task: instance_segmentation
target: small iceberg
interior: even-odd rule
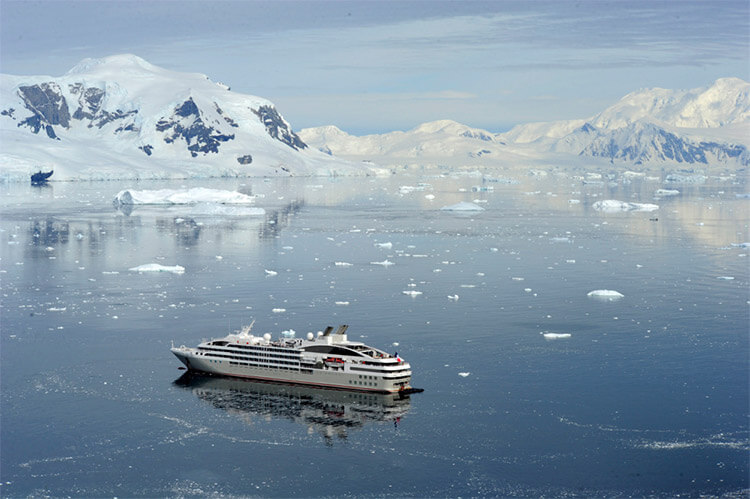
[[[657,189],[654,194],[655,197],[661,197],[676,196],[680,194],[680,191],[675,189]]]
[[[543,332],[539,334],[542,334],[546,340],[551,340],[564,339],[571,338],[572,335],[569,333],[559,333]]]
[[[385,260],[381,262],[370,262],[370,264],[375,265],[385,266],[385,267],[389,266],[394,265],[394,262],[392,262],[386,259],[387,260]]]
[[[462,377],[467,377],[472,373],[468,372],[459,372],[458,375]]]
[[[422,295],[422,292],[420,291],[413,290],[410,290],[406,291],[402,291],[403,294],[408,295],[414,297],[421,295]]]
[[[469,211],[484,211],[484,208],[474,203],[470,202],[461,202],[456,204],[442,207],[441,210],[444,211],[460,211],[464,212]]]
[[[392,244],[391,242],[387,242],[383,243],[375,243],[375,246],[385,249],[391,249],[393,245]]]
[[[255,197],[233,191],[204,188],[193,188],[177,190],[168,189],[154,190],[132,190],[128,189],[120,191],[115,197],[113,202],[115,206],[128,205],[179,205],[203,203],[230,204],[251,204],[255,202]]]
[[[614,290],[598,289],[600,290],[594,290],[586,294],[590,298],[591,298],[603,301],[613,301],[618,300],[624,297],[624,295]]]
[[[166,266],[154,263],[146,264],[130,268],[129,271],[137,272],[141,273],[146,272],[166,272],[178,274],[182,274],[185,272],[185,268],[181,266],[177,265],[171,266]]]
[[[607,213],[634,211],[654,211],[659,209],[659,205],[644,203],[636,203],[614,200],[604,200],[595,202],[592,206],[595,210]]]

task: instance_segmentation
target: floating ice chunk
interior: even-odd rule
[[[436,197],[432,194],[427,194],[423,197],[428,200],[434,200],[435,198]]]
[[[348,301],[335,301],[335,305],[344,306],[346,306],[350,304],[350,302]]]
[[[265,269],[265,273],[269,276],[274,276],[278,275],[278,272],[271,270]]]
[[[578,199],[570,199],[569,198],[568,203],[572,205],[573,204],[580,204],[581,201]]]
[[[383,243],[375,243],[375,246],[385,249],[391,249],[393,246],[394,245],[390,242],[387,242]]]
[[[220,255],[216,255],[215,258],[217,260],[222,260],[223,258],[224,257]]]
[[[399,345],[399,342],[393,342],[392,345],[396,347],[400,346]]]
[[[546,340],[566,339],[571,337],[572,335],[569,333],[559,333],[543,332],[539,334],[542,334]]]
[[[294,250],[293,249],[293,247],[291,246],[283,246],[282,249],[288,251]]]
[[[484,208],[481,207],[474,203],[468,202],[461,202],[456,204],[442,207],[441,210],[446,211],[484,211]]]
[[[51,307],[47,309],[48,311],[57,312],[63,312],[67,310],[67,307]]]
[[[193,188],[178,190],[167,189],[155,190],[123,190],[116,195],[113,202],[115,206],[126,205],[163,205],[209,203],[230,204],[253,204],[256,197],[232,191],[204,188]]]
[[[665,178],[665,182],[672,183],[680,183],[701,184],[706,182],[707,177],[703,175],[698,174],[692,175],[670,174]]]
[[[292,329],[290,329],[281,332],[281,336],[285,338],[291,338],[295,337],[296,331]]]
[[[613,290],[599,289],[601,290],[594,290],[586,294],[588,297],[604,301],[612,301],[619,300],[625,296],[617,291]]]
[[[334,263],[336,266],[347,267],[353,266],[354,265],[348,262],[338,261]]]
[[[274,313],[281,313],[286,312],[286,309],[284,308],[273,308],[272,311]]]
[[[448,299],[455,301],[458,301],[459,299],[459,295],[455,294],[453,295],[448,295]]]
[[[552,242],[558,242],[569,243],[572,241],[567,237],[554,237],[550,238],[551,243]]]
[[[389,266],[394,265],[394,262],[392,262],[386,259],[387,260],[385,260],[381,262],[370,262],[370,264],[374,265],[387,266],[385,267]]]
[[[731,246],[735,247],[744,248],[750,248],[750,242],[745,242],[743,243],[731,243]]]
[[[524,278],[522,277],[512,277],[512,280],[515,281],[524,281]]]
[[[403,294],[414,297],[417,296],[422,295],[422,292],[420,291],[413,290],[409,290],[407,291],[402,291]]]
[[[680,194],[680,191],[675,189],[657,189],[654,194],[655,197],[661,197],[676,196]]]
[[[592,206],[595,210],[609,213],[613,212],[636,211],[654,211],[659,209],[659,205],[644,203],[633,203],[615,200],[604,200],[595,202]]]
[[[719,276],[718,279],[723,280],[733,280],[736,279],[732,276]]]
[[[177,265],[173,266],[165,266],[160,264],[152,263],[150,264],[146,264],[130,268],[129,271],[140,272],[138,273],[149,272],[168,272],[178,274],[182,274],[185,272],[185,268],[181,266]]]
[[[467,377],[472,373],[468,372],[459,372],[458,375],[462,377]]]

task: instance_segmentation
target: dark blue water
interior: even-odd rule
[[[51,184],[48,188],[0,185],[1,359],[0,495],[5,496],[544,496],[742,495],[748,491],[748,353],[748,256],[748,203],[745,186],[714,178],[705,184],[675,186],[682,194],[655,201],[652,194],[663,184],[645,180],[587,185],[572,177],[518,178],[518,184],[493,183],[491,192],[470,192],[482,177],[401,177],[382,179],[235,180],[203,182],[202,186],[259,194],[266,216],[251,216],[227,207],[140,207],[125,213],[111,207],[118,190],[193,187],[197,182]],[[405,400],[207,378],[184,378],[168,347],[222,335],[255,319],[255,332],[318,331],[329,325],[350,324],[350,337],[398,353],[413,365],[413,385],[426,390]],[[591,208],[601,198],[660,204],[659,211],[604,214]],[[184,266],[185,274],[129,272],[129,268],[148,263]],[[449,214],[439,207],[476,199],[485,212]],[[607,303],[586,296],[594,289],[617,290],[625,298]],[[547,333],[570,333],[570,338],[546,340]]]

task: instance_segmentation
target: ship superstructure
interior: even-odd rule
[[[197,347],[175,346],[171,350],[189,370],[238,377],[353,390],[392,393],[410,390],[411,369],[409,364],[398,356],[359,342],[349,341],[346,334],[348,326],[343,324],[336,331],[330,326],[316,336],[309,332],[306,338],[281,338],[273,341],[269,333],[260,336],[251,335],[252,324],[224,337],[201,342]]]

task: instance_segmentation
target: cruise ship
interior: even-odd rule
[[[268,333],[261,336],[251,334],[252,324],[225,337],[201,342],[197,347],[172,347],[171,351],[191,371],[245,378],[323,387],[381,393],[409,393],[417,391],[410,386],[411,372],[409,364],[399,357],[362,343],[348,340],[346,333],[348,326],[343,324],[336,331],[330,326],[316,336],[309,332],[306,338],[281,338],[273,341]]]

